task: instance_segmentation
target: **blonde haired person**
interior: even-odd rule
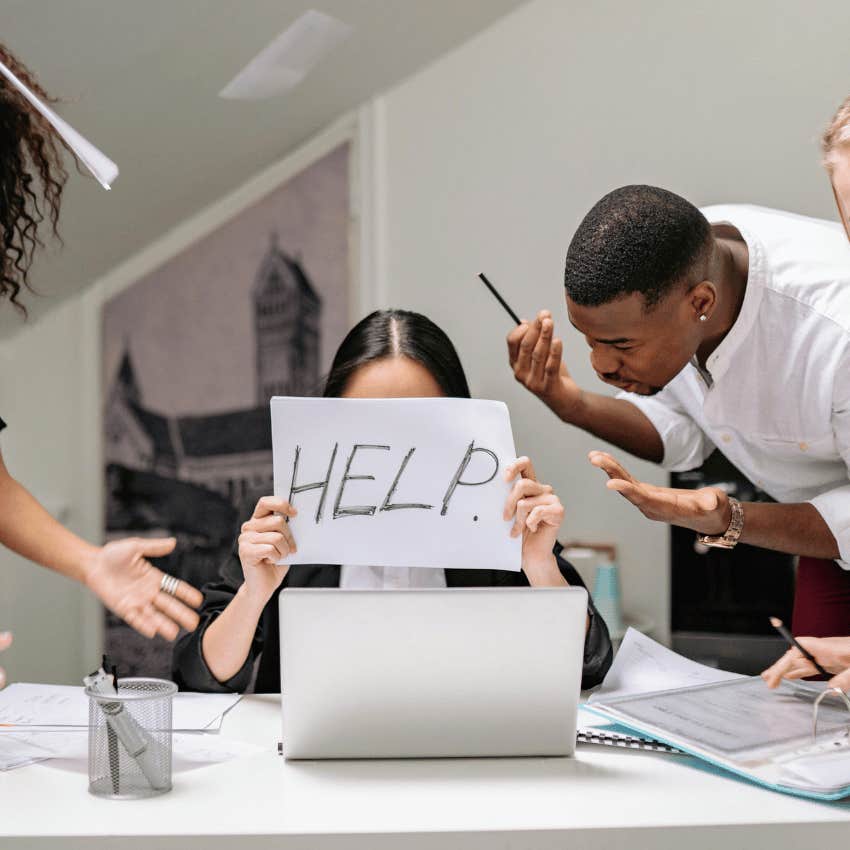
[[[850,240],[850,96],[843,101],[826,130],[822,139],[823,163],[828,173],[844,230]],[[824,669],[837,674],[828,682],[832,686],[847,691],[850,687],[850,637],[800,637],[799,641],[817,660]],[[796,648],[792,648],[773,665],[761,674],[770,687],[775,688],[783,678],[795,679],[817,675],[817,669]]]
[[[835,114],[822,139],[823,162],[829,175],[842,223],[850,240],[850,96],[844,100]]]

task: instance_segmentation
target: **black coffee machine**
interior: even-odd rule
[[[790,625],[795,581],[795,559],[791,556],[739,543],[732,551],[698,545],[694,531],[671,526],[671,632],[673,649],[689,658],[725,669],[755,675],[774,661],[788,648],[769,623],[769,616],[778,616]],[[699,469],[671,475],[671,487],[693,489],[716,485],[741,501],[770,501],[769,497],[744,477],[719,451],[715,451]]]

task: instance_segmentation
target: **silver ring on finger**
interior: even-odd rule
[[[172,596],[176,596],[177,589],[181,580],[169,574],[165,573],[162,576],[160,584],[160,590]]]

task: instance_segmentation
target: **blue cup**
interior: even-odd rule
[[[603,562],[597,566],[592,596],[593,600],[598,611],[607,624],[610,634],[613,639],[621,638],[625,630],[622,611],[622,602],[618,566],[612,562]]]

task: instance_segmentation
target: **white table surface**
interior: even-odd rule
[[[201,847],[351,848],[377,850],[384,848],[512,848],[661,848],[797,848],[850,839],[850,803],[816,803],[764,790],[741,780],[715,774],[689,757],[580,745],[576,758],[287,762],[277,755],[280,721],[279,697],[251,695],[225,717],[221,735],[262,745],[262,753],[174,775],[174,790],[157,798],[135,801],[105,801],[88,794],[85,767],[47,762],[0,774],[0,845],[4,848],[62,846],[63,850],[100,847],[188,848]]]

